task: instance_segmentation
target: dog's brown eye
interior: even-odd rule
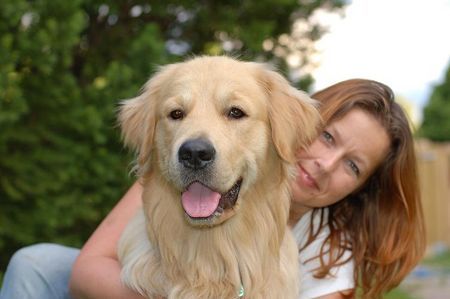
[[[179,120],[183,118],[184,116],[184,112],[181,110],[174,110],[172,111],[171,111],[169,115],[170,117],[171,118],[175,120]]]
[[[241,109],[234,107],[233,107],[229,110],[228,115],[229,118],[238,119],[242,118],[246,116],[245,111],[244,113]]]

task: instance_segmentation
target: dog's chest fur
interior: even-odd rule
[[[266,190],[262,185],[258,192],[250,190],[246,196],[260,197],[264,195],[266,202],[257,201],[246,206],[247,211],[217,227],[198,228],[189,226],[184,219],[182,208],[178,205],[179,195],[160,177],[154,176],[149,180],[143,197],[147,223],[147,232],[153,248],[150,267],[155,268],[144,270],[151,273],[163,273],[163,279],[159,276],[155,276],[153,285],[163,281],[163,290],[169,298],[237,298],[240,287],[244,286],[246,298],[277,298],[281,288],[288,290],[285,279],[296,272],[297,265],[291,261],[297,258],[296,245],[290,234],[285,232],[286,227],[275,222],[286,223],[289,201],[286,183],[278,186],[279,190]],[[297,281],[290,281],[295,294]],[[295,298],[295,295],[285,294],[287,298]],[[161,194],[162,198],[155,198],[154,194]],[[272,195],[278,195],[278,198],[266,198]],[[148,292],[157,290],[154,286]],[[166,204],[161,204],[163,200]]]

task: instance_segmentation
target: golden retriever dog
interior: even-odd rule
[[[290,202],[289,186],[292,178],[297,149],[305,146],[316,135],[319,116],[313,101],[304,93],[290,86],[286,79],[262,64],[242,61],[223,56],[211,57],[196,57],[185,62],[167,65],[148,81],[138,97],[124,101],[120,109],[119,119],[125,143],[135,150],[137,155],[136,168],[143,186],[143,208],[126,228],[119,242],[118,256],[123,268],[121,275],[125,284],[148,298],[191,299],[221,299],[239,298],[264,299],[297,298],[298,284],[298,256],[296,243],[287,226]]]

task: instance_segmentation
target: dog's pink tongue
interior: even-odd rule
[[[201,184],[196,182],[189,186],[188,190],[182,194],[182,204],[185,211],[188,215],[194,218],[201,217],[208,217],[214,213],[218,206],[221,195],[219,193],[215,192]]]

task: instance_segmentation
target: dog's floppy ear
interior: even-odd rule
[[[144,86],[140,95],[136,97],[122,101],[119,108],[118,121],[121,128],[124,143],[136,152],[137,156],[137,163],[136,167],[140,170],[150,161],[150,156],[152,148],[154,132],[157,121],[155,107],[157,101],[160,96],[160,90],[165,81],[170,76],[169,72],[173,68],[173,64],[160,69]]]
[[[291,86],[289,82],[282,76],[276,72],[265,67],[261,74],[260,79],[269,97],[269,117],[272,133],[272,138],[277,151],[281,158],[286,161],[291,163],[295,162],[298,150],[309,145],[312,140],[316,137],[321,120],[317,107],[317,102],[309,97],[306,93],[299,90]]]

